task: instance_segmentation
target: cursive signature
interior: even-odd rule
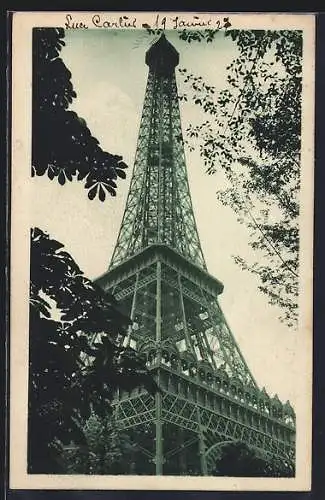
[[[83,21],[75,20],[71,14],[67,14],[65,17],[65,29],[88,29],[89,27],[96,28],[120,28],[124,29],[129,28],[137,28],[137,19],[134,17],[125,16],[121,16],[117,18],[104,18],[98,14],[94,14],[91,19],[91,23],[89,24]]]

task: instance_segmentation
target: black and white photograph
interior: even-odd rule
[[[12,89],[11,255],[10,488],[58,489],[308,490],[311,486],[313,220],[314,64],[314,15],[275,14],[84,12],[17,13],[13,15]]]

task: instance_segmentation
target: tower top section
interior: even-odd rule
[[[133,173],[124,215],[118,239],[110,265],[111,269],[148,248],[161,245],[166,246],[179,254],[189,262],[206,270],[205,262],[196,226],[188,183],[175,71],[179,61],[179,54],[163,33],[146,53],[145,61],[149,68],[147,84],[140,126]]]
[[[163,74],[167,75],[172,73],[179,62],[179,54],[175,48],[166,38],[165,34],[163,32],[160,37],[150,48],[146,53],[145,61],[149,68],[155,72],[159,74]]]

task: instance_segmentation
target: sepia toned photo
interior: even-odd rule
[[[16,13],[13,18],[12,79],[11,340],[10,488],[56,489],[309,490],[311,478],[312,300],[314,70],[314,21],[311,15],[140,13],[73,13]]]

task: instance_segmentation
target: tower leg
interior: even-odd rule
[[[162,407],[161,394],[159,393],[155,395],[156,401],[156,424],[155,453],[155,457],[156,475],[163,475],[163,440]]]
[[[186,450],[184,446],[184,440],[185,442],[184,435],[184,430],[180,428],[179,430],[178,437],[178,445],[180,450],[179,455],[179,467],[180,473],[181,475],[185,475],[187,471]]]
[[[203,428],[201,424],[201,417],[199,408],[197,408],[197,417],[198,423],[199,437],[198,435],[199,441],[199,451],[200,461],[201,473],[203,476],[207,476],[208,474],[207,462],[206,457],[206,450],[203,431]]]
[[[200,431],[199,436],[199,448],[200,458],[201,472],[203,476],[207,476],[208,474],[207,463],[205,453],[205,447],[203,435]]]
[[[162,412],[162,396],[159,392],[155,395],[156,417],[156,432],[155,455],[156,475],[163,475],[163,445]],[[156,298],[156,340],[157,346],[161,345],[160,344],[161,340],[161,262],[157,261],[157,275]],[[158,347],[157,352],[157,360],[158,366],[160,366],[161,360],[161,349]],[[157,376],[157,381],[159,387],[160,385],[160,369],[158,369]]]

